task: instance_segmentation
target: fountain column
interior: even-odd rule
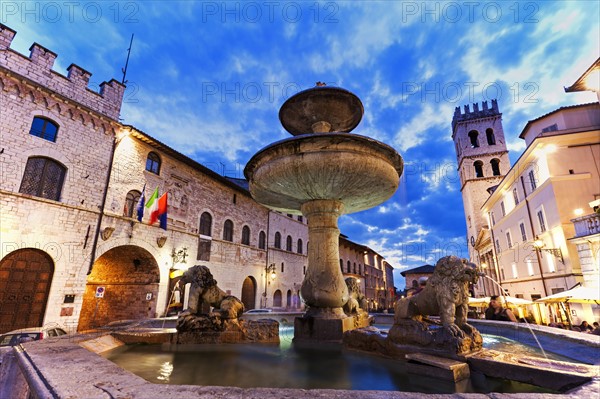
[[[342,308],[348,299],[348,291],[339,264],[339,231],[337,222],[343,211],[343,202],[335,200],[314,200],[302,204],[301,209],[308,221],[308,232],[310,239],[308,254],[308,268],[301,289],[301,295],[303,300],[308,307],[307,316],[327,318],[346,318]]]
[[[384,202],[396,191],[403,168],[402,157],[392,148],[371,138],[349,133],[360,123],[364,110],[359,98],[348,90],[320,85],[317,87],[298,93],[287,100],[280,109],[279,118],[284,128],[295,137],[274,143],[260,150],[249,161],[244,170],[252,196],[257,202],[282,213],[303,214],[308,220],[308,263],[300,293],[307,310],[303,317],[296,317],[294,327],[294,342],[341,342],[344,332],[368,325],[368,318],[364,313],[351,310],[346,314],[343,309],[350,296],[339,262],[339,238],[338,219],[341,215],[365,210]]]

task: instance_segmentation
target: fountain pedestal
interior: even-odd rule
[[[352,315],[346,315],[341,307],[348,301],[349,295],[344,278],[339,266],[339,231],[337,223],[339,217],[343,211],[343,202],[335,200],[314,200],[302,204],[301,211],[308,221],[308,230],[311,246],[308,255],[308,269],[301,287],[301,296],[308,308],[304,316],[295,319],[294,328],[294,342],[316,341],[325,342],[333,341],[338,342],[342,340],[344,332],[360,327],[365,327],[369,325],[368,316]]]
[[[301,296],[308,308],[306,316],[317,317],[328,319],[342,319],[347,317],[341,308],[348,300],[348,290],[339,266],[339,232],[337,221],[343,210],[343,203],[336,200],[313,200],[303,204],[301,208],[302,212],[308,221],[308,232],[310,239],[310,246],[308,254],[308,262],[310,266],[307,271],[301,287]]]
[[[277,142],[260,150],[247,164],[244,173],[249,182],[250,192],[256,201],[274,210],[291,214],[303,214],[308,222],[308,265],[300,293],[307,308],[305,315],[295,320],[295,341],[342,341],[343,332],[368,325],[368,316],[364,313],[342,309],[350,297],[339,263],[339,232],[337,221],[342,214],[361,211],[378,205],[392,196],[397,189],[403,168],[402,158],[394,149],[373,139],[348,133],[361,121],[363,110],[362,103],[355,95],[343,89],[328,87],[317,87],[299,93],[289,99],[282,105],[279,115],[283,127],[296,137]]]

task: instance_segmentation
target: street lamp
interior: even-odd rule
[[[484,293],[484,297],[487,297],[486,286],[485,276],[486,270],[488,266],[487,263],[483,262],[480,265],[482,270],[484,274],[482,281],[482,284]]]
[[[559,248],[545,248],[545,241],[541,240],[537,235],[533,244],[534,248],[538,251],[545,251],[550,253],[560,260],[564,265],[564,260],[562,252],[563,251]]]
[[[185,247],[176,252],[174,247],[172,251],[171,255],[173,263],[173,266],[178,263],[186,264],[186,257],[188,256],[186,247]]]
[[[267,306],[267,295],[268,279],[269,275],[273,281],[276,277],[276,267],[274,263],[269,264],[271,265],[266,265],[265,268],[265,285],[263,294],[264,302],[264,308],[268,307]]]

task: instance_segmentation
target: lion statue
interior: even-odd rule
[[[446,256],[437,262],[433,275],[428,279],[425,287],[416,295],[398,300],[395,305],[395,322],[399,323],[402,319],[411,319],[422,322],[423,316],[434,315],[440,315],[441,325],[454,336],[463,337],[464,333],[472,334],[474,329],[467,321],[469,290],[469,285],[477,283],[478,275],[476,267],[465,259],[461,259],[455,256]]]
[[[185,271],[180,281],[184,284],[191,283],[191,289],[189,295],[188,307],[184,313],[194,315],[198,315],[204,302],[213,308],[211,315],[218,314],[223,319],[237,319],[244,311],[244,305],[236,296],[229,295],[217,286],[217,283],[207,266],[196,265]]]
[[[354,277],[350,277],[345,279],[349,294],[349,299],[343,307],[344,312],[347,314],[358,313],[362,313],[366,311],[367,306],[367,302],[365,296],[361,293],[359,285]]]

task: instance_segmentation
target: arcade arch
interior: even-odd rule
[[[154,257],[146,249],[132,245],[122,245],[110,249],[100,256],[94,263],[92,273],[88,276],[78,328],[80,331],[105,325],[115,320],[137,319],[157,317],[157,300],[159,288],[160,272],[158,265]]]

